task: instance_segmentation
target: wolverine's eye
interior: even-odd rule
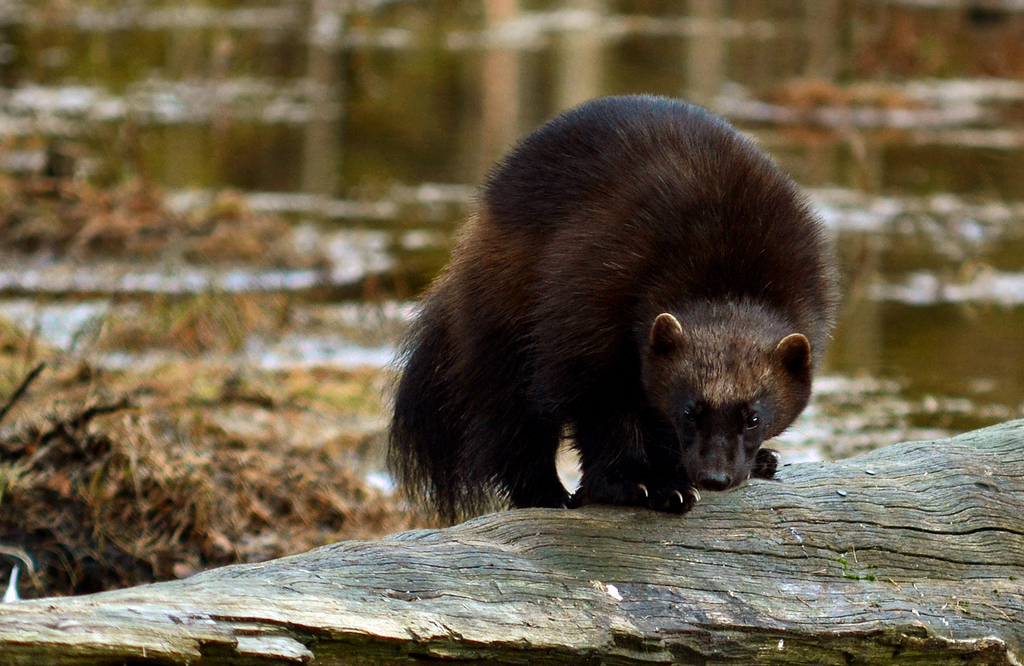
[[[757,428],[760,423],[760,418],[757,412],[751,411],[746,415],[746,419],[745,424],[747,429],[753,429]]]
[[[696,423],[698,417],[701,412],[701,405],[691,403],[684,408],[683,413],[683,417],[686,423],[691,425]]]

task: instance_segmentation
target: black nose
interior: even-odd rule
[[[700,488],[714,491],[723,490],[729,487],[731,483],[731,477],[725,473],[702,472],[698,477],[697,484]]]

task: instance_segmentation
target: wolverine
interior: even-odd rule
[[[725,490],[754,477],[772,477],[778,456],[761,445],[787,428],[806,406],[837,308],[837,271],[829,237],[792,180],[767,155],[718,116],[682,101],[654,96],[621,96],[591,100],[549,121],[527,137],[493,168],[480,189],[475,213],[459,233],[450,265],[426,292],[399,358],[404,367],[394,388],[388,460],[397,482],[450,523],[502,503],[514,507],[575,507],[594,503],[638,506],[683,514],[704,490]],[[555,459],[562,436],[568,436],[580,459],[580,487],[571,497],[557,475]]]

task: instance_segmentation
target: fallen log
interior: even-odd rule
[[[74,598],[51,598],[0,606],[0,662],[7,664],[288,664],[410,663],[430,659],[502,664],[991,664],[1020,665],[1024,659],[1024,421],[1015,421],[945,440],[900,444],[841,462],[796,464],[779,469],[778,481],[754,481],[732,492],[710,493],[685,517],[608,506],[574,510],[522,510],[488,515],[448,529],[407,532],[375,541],[348,541],[266,563],[224,567],[181,580]]]

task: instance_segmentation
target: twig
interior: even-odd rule
[[[975,601],[976,604],[990,608],[994,610],[1000,614],[1004,620],[1010,621],[1012,618],[1004,611],[996,606],[986,602]]]
[[[95,405],[86,409],[75,419],[72,422],[73,427],[78,428],[88,424],[95,416],[112,413],[126,409],[131,409],[133,405],[127,396],[123,396],[120,400],[115,403],[108,405]]]
[[[0,420],[1,422],[12,407],[22,396],[26,391],[29,386],[36,378],[46,366],[45,362],[41,362],[32,370],[28,374],[6,403],[0,410]]]
[[[126,409],[132,409],[133,405],[128,397],[122,397],[118,402],[108,405],[95,405],[86,409],[74,417],[54,423],[53,427],[39,437],[39,443],[47,444],[56,437],[64,437],[70,440],[74,439],[74,432],[86,426],[96,416],[113,413]],[[46,448],[39,449],[31,460],[34,461]]]

